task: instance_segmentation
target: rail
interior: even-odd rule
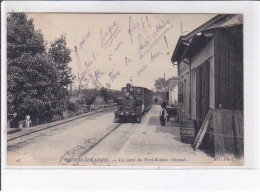
[[[54,122],[40,125],[33,127],[27,128],[23,128],[20,132],[19,130],[19,134],[14,133],[10,134],[8,134],[7,141],[11,141],[18,138],[37,132],[51,128],[68,122],[79,119],[85,117],[93,115],[98,113],[107,111],[112,110],[116,107],[108,107],[110,108],[99,109],[99,110],[86,113],[72,117],[68,119],[61,120]]]

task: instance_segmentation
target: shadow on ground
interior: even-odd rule
[[[156,126],[155,133],[166,133],[171,135],[173,140],[180,142],[181,142],[179,126],[179,123],[175,122],[172,120],[171,120],[168,122],[166,122],[166,126],[161,126],[159,116],[151,116],[148,122],[148,125],[151,126]]]
[[[151,116],[148,122],[148,125],[153,126],[161,126],[159,116]],[[176,122],[171,118],[167,123],[166,121],[166,126],[164,127],[178,127],[180,126],[178,122]]]

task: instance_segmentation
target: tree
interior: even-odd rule
[[[178,78],[174,76],[172,77],[167,80],[166,80],[163,78],[157,78],[159,79],[155,80],[155,82],[154,86],[157,91],[163,91],[168,88],[169,84],[171,80],[175,80],[177,84],[178,80]]]
[[[43,36],[39,30],[37,32],[34,28],[33,20],[32,19],[28,20],[26,14],[22,13],[10,13],[9,17],[7,19],[7,55],[8,59],[12,59],[19,58],[24,53],[30,54],[33,56],[38,53],[44,53],[45,51],[45,47],[46,45],[43,39]]]
[[[50,56],[52,57],[54,61],[57,68],[60,72],[61,77],[60,78],[60,83],[63,87],[67,87],[72,81],[73,77],[71,72],[71,68],[69,66],[70,61],[71,63],[71,58],[70,53],[71,55],[71,50],[68,48],[67,47],[66,39],[65,35],[61,35],[61,37],[52,42],[51,43],[49,51]]]
[[[59,67],[57,64],[62,64],[63,61],[58,63],[52,54],[46,53],[46,44],[40,31],[35,31],[32,19],[28,19],[26,14],[22,13],[9,13],[7,20],[7,80],[8,110],[8,114],[16,112],[21,119],[24,119],[25,115],[30,114],[32,119],[38,116],[51,118],[57,112],[57,102],[60,97],[61,88],[65,90],[65,78],[68,72]],[[65,62],[69,62],[67,57]],[[61,52],[59,54],[63,56]]]
[[[157,78],[159,79],[155,80],[155,82],[154,86],[157,91],[164,91],[167,86],[168,86],[168,82],[163,78]]]
[[[118,103],[118,99],[121,95],[121,91],[115,90],[111,90],[111,88],[108,92],[108,98],[113,100],[113,102]]]
[[[64,111],[67,106],[68,102],[68,88],[69,84],[73,81],[74,77],[72,76],[71,69],[69,66],[70,61],[71,63],[71,58],[70,53],[71,55],[71,51],[68,47],[67,49],[66,37],[62,34],[61,37],[57,39],[53,42],[51,42],[50,47],[48,53],[52,58],[54,61],[56,67],[59,72],[59,75],[58,84],[53,87],[56,98],[54,102],[53,100],[53,105],[55,108],[57,113],[62,113],[60,112]]]
[[[100,94],[100,96],[102,96],[105,102],[106,104],[108,100],[108,92],[106,88],[105,87],[101,87]]]
[[[33,24],[33,20],[28,20],[26,15],[23,13],[11,13],[7,19],[7,68],[8,98],[8,113],[17,112],[19,116],[32,113],[34,111],[38,111],[45,108],[50,97],[45,91],[48,90],[48,86],[52,80],[48,77],[48,73],[56,73],[51,64],[52,60],[46,56],[45,49],[45,45],[43,37],[39,31],[35,31]]]
[[[99,91],[95,89],[86,89],[82,90],[82,93],[84,97],[83,97],[85,101],[86,104],[90,106],[90,105],[94,103],[95,100],[99,93]]]

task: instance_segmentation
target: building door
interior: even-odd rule
[[[199,130],[208,112],[209,108],[209,70],[210,64],[209,66],[209,61],[206,61],[196,69],[196,133]]]

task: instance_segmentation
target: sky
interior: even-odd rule
[[[180,35],[184,35],[198,27],[215,16],[215,14],[90,14],[72,13],[68,14],[60,13],[32,13],[27,16],[34,19],[35,28],[41,30],[45,40],[49,43],[62,35],[66,35],[67,45],[71,50],[72,62],[68,65],[72,68],[72,72],[76,77],[73,86],[77,88],[80,84],[82,88],[92,88],[96,86],[101,86],[119,90],[128,83],[132,83],[135,86],[147,87],[149,89],[154,89],[155,80],[161,77],[170,78],[177,75],[177,67],[171,63],[171,58]]]

